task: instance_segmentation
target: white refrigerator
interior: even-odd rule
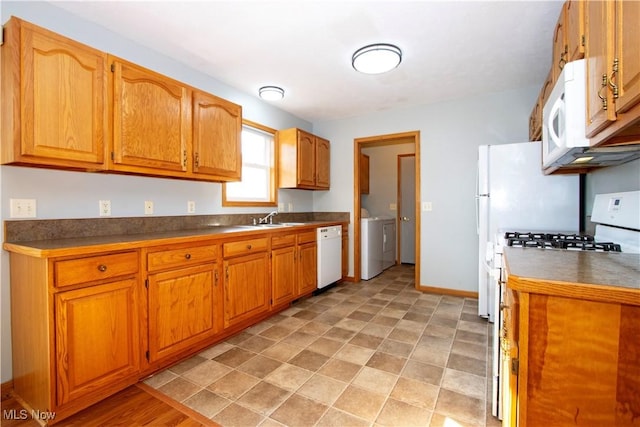
[[[476,204],[477,233],[479,238],[478,285],[478,314],[494,322],[499,289],[495,277],[492,277],[493,267],[494,246],[497,232],[518,231],[579,232],[580,192],[578,175],[555,175],[545,176],[541,169],[541,142],[525,142],[521,143],[494,145],[484,145],[479,147]]]

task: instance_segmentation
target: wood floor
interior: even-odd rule
[[[150,387],[143,384],[136,384],[92,406],[55,425],[58,426],[113,426],[117,425],[128,426],[167,426],[186,427],[219,426],[210,420],[186,407],[163,396]],[[19,411],[23,409],[13,397],[2,401],[2,418],[0,424],[4,427],[36,427],[41,424],[31,418],[24,420],[10,419],[12,414],[22,415],[28,413]],[[12,418],[25,418],[20,416]]]

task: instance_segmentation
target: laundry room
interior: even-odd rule
[[[363,145],[361,151],[360,183],[361,203],[361,276],[365,281],[371,279],[392,266],[398,264],[415,264],[415,143],[400,141],[375,141]]]

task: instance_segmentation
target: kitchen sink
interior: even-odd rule
[[[300,222],[282,222],[277,224],[287,226],[297,226],[306,225],[306,223]]]

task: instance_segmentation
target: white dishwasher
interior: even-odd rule
[[[341,234],[342,226],[330,226],[328,227],[321,227],[317,229],[317,286],[319,290],[341,279],[342,273],[342,238]]]

